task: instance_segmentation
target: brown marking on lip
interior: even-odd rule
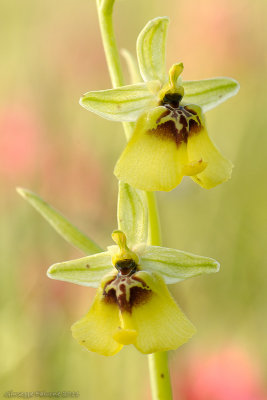
[[[162,119],[166,116],[170,114],[171,111],[168,109],[166,109],[162,114],[156,121],[156,125],[157,123],[158,125],[161,120]]]
[[[152,292],[146,284],[140,278],[136,277],[128,277],[121,283],[122,278],[119,274],[117,277],[105,285],[103,292],[103,300],[108,304],[117,304],[119,308],[122,312],[126,312],[131,313],[133,306],[138,306],[146,303],[149,299],[152,294]],[[133,285],[133,280],[141,282],[143,287]],[[107,285],[111,283],[114,282],[114,286],[118,289],[113,288],[108,289]],[[131,285],[128,293],[129,297],[127,300],[127,291],[126,284]]]
[[[131,307],[136,306],[142,305],[146,303],[148,301],[152,294],[152,291],[150,290],[141,288],[136,286],[137,287],[132,287],[130,290],[130,301]]]
[[[111,289],[107,291],[109,292],[106,292],[105,289],[103,293],[104,297],[104,301],[108,304],[117,304],[117,301],[116,292],[114,288]]]
[[[192,110],[188,107],[179,106],[178,108],[174,108],[169,104],[165,105],[166,110],[156,121],[157,126],[153,129],[147,131],[147,134],[151,134],[156,136],[162,140],[169,140],[175,142],[177,147],[183,143],[187,143],[188,137],[189,135],[198,133],[202,127],[200,119],[195,110]],[[165,122],[161,123],[162,118],[167,116],[171,116]]]
[[[147,131],[148,134],[151,134],[156,136],[162,140],[170,140],[175,142],[177,146],[179,146],[183,140],[183,136],[177,128],[174,120],[172,119],[171,119],[167,121],[159,125],[158,125],[156,129],[152,129]]]
[[[182,126],[183,126],[181,130],[180,129],[179,133],[181,137],[181,141],[187,142],[188,130],[188,122],[185,116],[183,115],[181,115],[179,121]]]
[[[88,269],[90,268],[90,266],[88,262],[85,267]]]
[[[144,288],[148,288],[148,287],[144,281],[140,278],[139,277],[134,275],[132,278],[134,280],[141,283]]]
[[[148,132],[152,132],[151,133],[156,135],[163,139],[168,139],[175,140],[175,139],[178,134],[179,133],[177,128],[176,127],[175,122],[171,119],[159,125],[158,125],[156,129],[149,130]]]
[[[190,119],[189,122],[189,135],[191,135],[197,133],[201,130],[201,126],[196,120],[192,119]]]
[[[184,106],[184,109],[188,111],[190,113],[194,115],[197,115],[197,112],[189,107],[190,106]]]
[[[192,114],[190,110],[184,107],[180,107],[181,110],[184,115],[189,118],[190,117],[192,117]]]

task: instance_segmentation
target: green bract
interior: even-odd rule
[[[92,254],[101,252],[102,250],[96,243],[89,238],[71,223],[63,216],[40,197],[32,192],[26,189],[21,188],[17,188],[17,192],[34,207],[63,238],[68,242],[82,251],[86,254]]]
[[[151,191],[161,190],[168,191],[176,187],[181,181],[184,176],[190,176],[197,183],[205,188],[211,188],[229,179],[231,175],[232,165],[219,151],[208,136],[203,112],[210,110],[238,92],[239,85],[234,79],[222,77],[197,81],[183,81],[181,75],[184,67],[182,63],[174,64],[170,69],[168,75],[165,66],[165,53],[166,37],[169,20],[166,16],[150,21],[141,32],[137,40],[137,56],[140,74],[144,82],[102,91],[88,92],[80,100],[80,104],[87,109],[105,118],[115,121],[136,121],[136,125],[131,138],[115,167],[114,172],[118,179],[142,190]],[[135,81],[137,76],[132,58],[129,53],[125,54]]]

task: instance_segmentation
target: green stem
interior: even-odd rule
[[[172,400],[172,391],[170,381],[170,377],[168,365],[168,352],[158,352],[152,354],[148,356],[149,358],[150,382],[151,381],[152,396],[153,400]]]
[[[113,8],[115,0],[97,0],[97,8],[100,28],[103,45],[112,85],[114,88],[119,86],[123,86],[124,82],[122,70],[120,60],[119,53],[116,42],[114,32],[112,15],[113,13]],[[127,141],[130,139],[134,124],[129,122],[122,123]]]
[[[115,0],[97,0],[97,6],[99,22],[101,32],[102,40],[106,58],[110,76],[113,87],[123,86],[124,82],[120,61],[119,54],[115,38],[112,18],[113,8]]]
[[[157,205],[156,197],[154,192],[146,192],[148,209],[149,217],[149,236],[148,241],[150,245],[159,246],[161,246],[161,233],[160,222]]]
[[[168,352],[158,352],[149,355],[149,366],[152,395],[153,400],[172,400],[172,393],[170,377],[168,365]],[[156,197],[154,192],[146,192],[149,216],[149,245],[160,246],[161,244],[161,236],[160,221],[157,206]]]
[[[115,0],[96,0],[100,27],[105,54],[113,87],[122,86],[124,82],[118,49],[116,43],[113,26],[112,14]],[[149,355],[149,367],[153,400],[172,400],[172,395],[168,364],[168,356],[166,352],[160,352]],[[161,245],[161,238],[160,225],[155,195],[153,192],[146,192],[149,215],[149,241],[151,245]],[[127,140],[130,138],[133,127],[133,123],[123,123],[124,130]]]

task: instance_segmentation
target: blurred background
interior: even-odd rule
[[[0,77],[0,228],[0,302],[0,381],[1,395],[10,390],[19,391],[79,391],[81,399],[150,399],[147,359],[131,346],[126,347],[116,356],[109,358],[86,352],[72,338],[69,326],[88,311],[95,290],[47,279],[46,270],[53,263],[83,256],[64,242],[32,208],[17,195],[14,187],[23,186],[39,194],[103,246],[111,244],[110,233],[116,226],[116,199],[117,183],[111,171],[125,143],[121,125],[100,118],[81,108],[78,103],[79,96],[87,91],[109,88],[110,84],[98,26],[94,0],[0,0],[0,46],[1,50]],[[202,189],[188,178],[169,194],[159,193],[158,197],[162,223],[164,245],[215,258],[221,262],[221,272],[213,276],[197,277],[170,288],[177,301],[197,327],[199,333],[187,344],[170,355],[175,400],[267,400],[267,363],[266,214],[267,79],[267,2],[263,0],[206,0],[200,1],[118,0],[115,9],[115,28],[119,46],[134,52],[136,37],[148,20],[157,16],[167,15],[171,17],[167,49],[167,67],[182,60],[185,66],[183,78],[187,80],[229,75],[240,82],[241,90],[237,96],[206,114],[210,135],[222,151],[235,165],[231,181],[209,191]]]

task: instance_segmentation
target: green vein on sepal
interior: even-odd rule
[[[185,93],[182,102],[188,104],[196,104],[202,107],[204,112],[205,112],[215,107],[225,101],[229,98],[233,96],[238,92],[239,88],[239,83],[235,80],[231,78],[223,77],[219,77],[217,78],[207,79],[196,81],[183,81],[182,83]]]
[[[144,81],[158,80],[164,83],[167,79],[166,68],[165,64],[166,54],[166,40],[167,32],[169,21],[169,17],[158,17],[148,22],[139,35],[137,39],[137,46],[136,44],[138,62],[140,71]]]
[[[94,287],[98,287],[101,281],[104,276],[110,273],[114,270],[111,260],[111,256],[109,252],[102,252],[90,256],[64,262],[54,264],[48,269],[47,273],[48,277],[52,279],[64,281],[81,285],[86,286]]]
[[[151,82],[147,83],[140,83],[124,86],[117,88],[98,91],[92,91],[85,94],[80,98],[80,105],[86,109],[104,118],[115,121],[135,121],[141,113],[154,106],[157,105],[157,100],[155,94],[153,93],[154,87],[160,84],[157,82]]]
[[[192,277],[200,275],[204,273],[211,273],[218,272],[220,266],[218,262],[211,258],[199,256],[194,254],[174,249],[157,246],[147,246],[143,254],[141,263],[145,270],[159,273],[163,276],[166,283],[169,284],[175,283],[186,279]]]

